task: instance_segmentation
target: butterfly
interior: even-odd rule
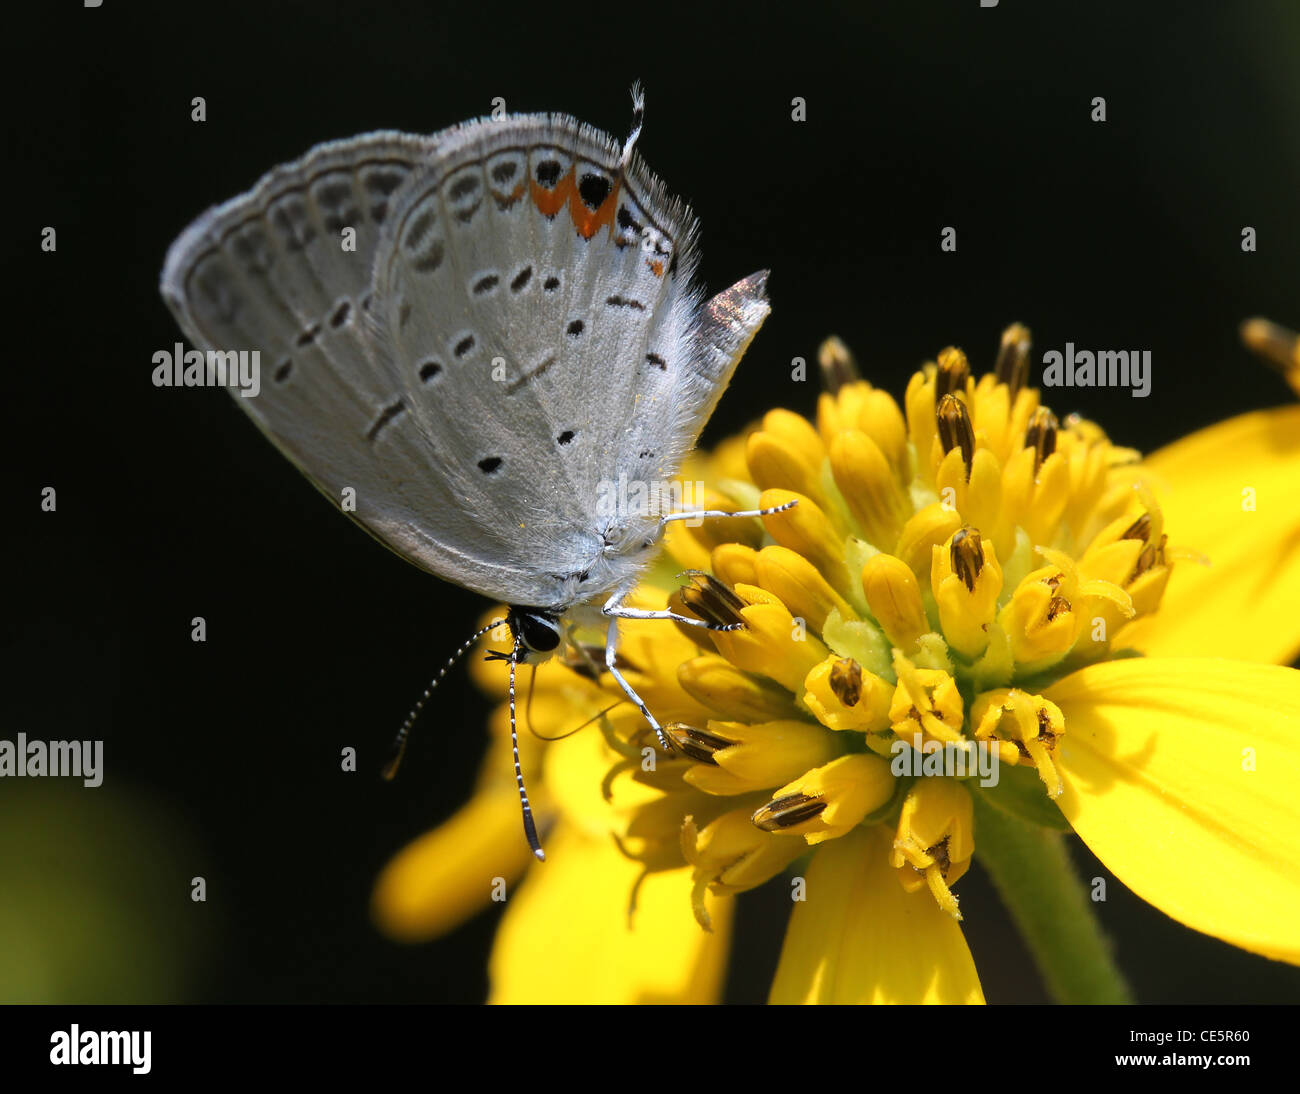
[[[669,749],[663,730],[616,665],[619,618],[666,618],[697,626],[730,627],[666,611],[637,610],[624,604],[672,520],[767,513],[665,512],[663,505],[609,505],[612,484],[672,481],[769,310],[766,272],[755,273],[707,300],[697,284],[698,224],[688,208],[670,194],[635,153],[645,101],[635,86],[632,132],[623,143],[562,113],[473,120],[426,137],[383,131],[321,145],[263,177],[250,191],[202,214],[170,247],[161,276],[161,294],[190,342],[206,352],[257,351],[269,374],[256,397],[235,399],[283,454],[367,532],[425,571],[508,605],[512,745],[526,836],[536,856],[543,857],[519,762],[514,712],[515,664],[556,652],[580,620],[597,618],[606,626],[605,667]],[[394,772],[411,725],[450,661],[407,717],[386,774]]]

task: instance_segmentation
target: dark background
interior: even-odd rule
[[[789,362],[836,332],[855,349],[873,382],[899,394],[913,368],[951,342],[986,369],[1006,323],[1022,319],[1045,348],[1150,348],[1155,364],[1150,398],[1104,389],[1053,392],[1054,409],[1097,418],[1117,442],[1149,450],[1224,416],[1292,397],[1237,341],[1237,323],[1255,313],[1298,324],[1296,195],[1300,190],[1300,22],[1295,4],[962,3],[575,8],[312,2],[181,5],[108,0],[94,11],[69,2],[17,14],[6,62],[7,248],[4,733],[105,739],[107,779],[95,792],[50,779],[0,784],[0,997],[7,1000],[424,1001],[481,999],[496,914],[488,911],[441,942],[409,948],[381,939],[366,918],[372,879],[389,856],[465,800],[483,747],[486,704],[457,671],[417,735],[402,780],[386,786],[373,773],[409,703],[486,607],[478,598],[423,575],[340,519],[220,392],[153,388],[151,355],[180,337],[155,290],[166,246],[195,215],[320,141],[385,127],[425,133],[485,112],[502,95],[511,111],[563,110],[621,136],[628,126],[630,82],[644,80],[649,100],[641,153],[704,222],[702,276],[713,291],[760,267],[771,267],[773,311],[704,438],[717,441],[774,404],[811,412],[816,388],[789,382]],[[1141,1001],[1259,1001],[1300,999],[1300,973],[1178,926],[1113,883],[1103,917]],[[978,868],[959,886],[967,933],[989,1001],[1042,1001],[1045,992]],[[743,897],[727,998],[762,1000],[775,965],[789,899],[776,885]],[[359,773],[339,772],[342,746],[359,749]],[[958,253],[939,252],[942,226],[958,227]],[[39,512],[39,489],[57,487],[58,513]],[[190,876],[207,877],[207,903],[189,901]],[[207,617],[208,642],[190,642],[191,616]],[[58,228],[57,254],[38,249],[43,226]],[[1241,253],[1244,225],[1258,229],[1258,253]],[[791,97],[807,99],[807,123],[790,121]],[[1108,121],[1089,120],[1094,95],[1106,96]],[[189,120],[194,95],[207,98],[207,122]],[[1086,876],[1105,872],[1079,847]]]

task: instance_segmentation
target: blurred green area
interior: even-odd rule
[[[154,804],[146,794],[111,787],[85,788],[77,778],[4,778],[0,789],[0,1003],[158,1003],[186,1001],[191,995],[194,975],[207,956],[212,912],[207,904],[192,902],[190,882],[200,860],[180,818]]]

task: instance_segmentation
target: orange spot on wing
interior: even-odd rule
[[[663,261],[657,260],[652,260],[646,259],[647,265],[656,277],[662,277],[664,269]]]
[[[571,215],[578,232],[585,239],[589,239],[602,227],[608,226],[612,232],[619,188],[616,181],[603,203],[595,210],[589,209],[582,201],[576,185],[572,190],[569,203]]]
[[[573,167],[557,183],[553,189],[547,190],[537,183],[535,179],[530,179],[530,197],[535,206],[544,216],[552,217],[558,213],[572,196],[576,198],[576,191]]]
[[[528,181],[520,181],[509,194],[503,197],[494,195],[500,207],[504,209],[514,205],[525,193],[528,187]]]

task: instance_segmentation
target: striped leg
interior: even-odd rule
[[[616,666],[618,638],[618,621],[616,616],[611,616],[607,630],[605,664],[614,679],[628,697],[638,708],[655,733],[662,749],[666,752],[672,752],[672,747],[661,726],[640,697]]]

